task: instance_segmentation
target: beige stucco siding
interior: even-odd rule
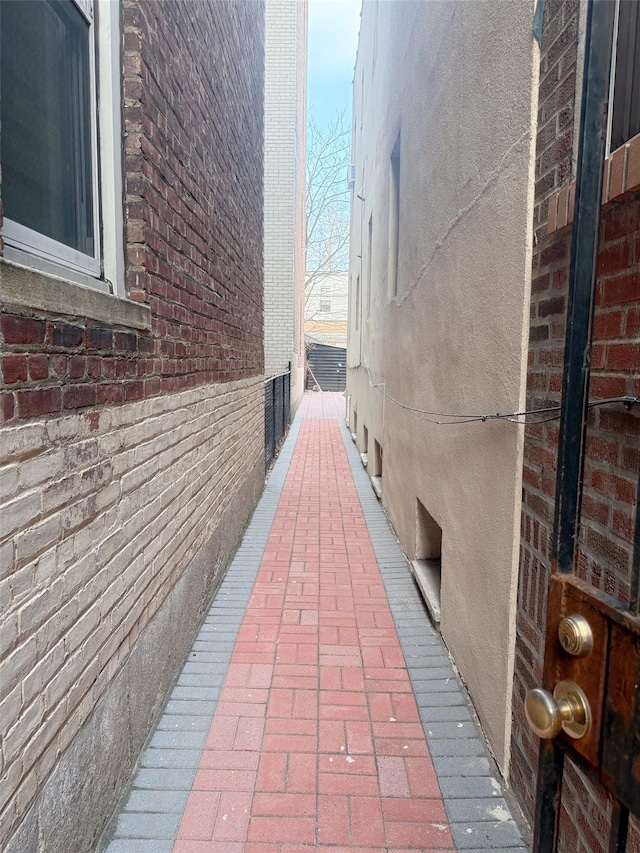
[[[518,526],[523,428],[508,422],[436,425],[444,418],[417,412],[468,413],[514,412],[523,408],[526,334],[530,278],[530,236],[532,228],[532,131],[536,93],[532,82],[537,53],[531,29],[533,2],[393,2],[365,3],[354,87],[354,154],[356,185],[353,198],[348,392],[356,408],[359,444],[368,429],[369,457],[375,440],[383,447],[383,501],[407,555],[415,556],[417,500],[442,527],[442,634],[469,689],[490,742],[503,769],[508,765],[517,557],[515,535]],[[389,279],[391,156],[398,139],[400,165],[397,294]],[[358,276],[362,316],[356,325]]]

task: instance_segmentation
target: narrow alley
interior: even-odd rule
[[[220,587],[149,744],[120,815],[112,822],[104,848],[110,853],[322,853],[484,850],[524,853],[525,846],[512,819],[478,729],[438,633],[432,627],[405,560],[370,484],[344,422],[344,398],[341,394],[307,393],[228,573]]]
[[[640,0],[0,0],[0,853],[481,853],[640,853]]]

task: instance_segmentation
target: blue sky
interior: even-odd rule
[[[356,54],[360,15],[361,0],[309,0],[308,86],[308,108],[319,127],[330,122],[338,111],[346,110],[347,123],[351,116],[352,80]]]

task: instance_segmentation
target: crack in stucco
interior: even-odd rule
[[[422,266],[414,281],[410,284],[405,293],[393,300],[392,304],[399,306],[405,302],[422,280],[437,253],[443,248],[449,236],[453,230],[475,207],[478,203],[495,184],[498,179],[510,164],[509,159],[514,151],[525,141],[531,142],[531,130],[526,130],[512,143],[502,157],[497,167],[490,175],[481,188],[468,205],[458,212],[448,225],[441,237],[437,239],[428,257]]]

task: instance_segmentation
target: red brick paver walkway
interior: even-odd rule
[[[305,392],[297,413],[297,417],[306,419],[313,418],[327,419],[338,418],[344,418],[346,414],[346,398],[341,394],[329,392]]]
[[[402,853],[453,849],[453,843],[404,660],[336,421],[311,418],[307,411],[266,548],[174,848],[174,853],[342,853]]]

